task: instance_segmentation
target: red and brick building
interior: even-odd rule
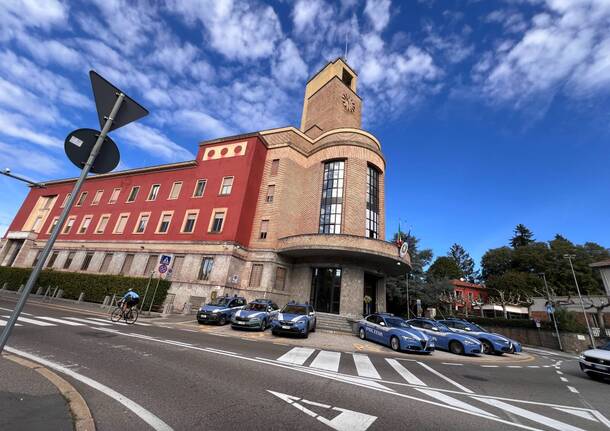
[[[328,64],[307,83],[300,130],[291,126],[201,142],[195,160],[97,175],[87,179],[44,267],[60,271],[81,271],[146,277],[157,268],[160,254],[172,255],[171,298],[176,309],[194,298],[202,301],[215,295],[240,294],[250,299],[267,296],[282,304],[292,299],[311,302],[318,311],[354,316],[362,313],[364,295],[372,296],[375,309],[385,311],[385,280],[388,275],[405,274],[409,265],[408,255],[400,258],[396,245],[385,241],[385,161],[379,141],[371,134],[361,129],[361,100],[356,92],[357,75],[341,58]],[[35,263],[76,179],[45,181],[45,188],[32,188],[5,234],[0,251],[0,266],[30,267]]]
[[[453,279],[449,281],[453,288],[453,295],[454,301],[452,306],[455,311],[466,313],[471,313],[474,307],[475,308],[479,309],[480,305],[477,304],[487,304],[488,294],[487,288],[484,285],[472,283],[457,279]]]

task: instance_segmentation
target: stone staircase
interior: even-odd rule
[[[352,327],[348,320],[348,318],[335,314],[316,312],[317,324],[317,328],[323,330],[337,332],[352,333]]]

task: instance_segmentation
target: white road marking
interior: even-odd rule
[[[12,312],[15,310],[11,309],[5,308],[4,307],[0,307],[0,310],[4,310],[7,311]],[[28,313],[22,311],[20,314],[21,315],[32,316],[32,314]]]
[[[56,325],[51,323],[45,322],[23,317],[18,317],[17,320],[21,322],[33,324],[39,326],[58,326]],[[0,316],[5,318],[9,318],[9,316]]]
[[[279,358],[277,360],[281,362],[289,363],[293,364],[302,365],[316,349],[309,348],[295,347]]]
[[[522,368],[522,366],[507,366],[507,368]]]
[[[70,321],[56,318],[40,316],[36,316],[38,320],[39,319],[47,320],[52,322],[59,323],[71,326],[83,326],[83,324],[81,323],[72,322]]]
[[[99,318],[89,317],[88,320],[91,320],[100,322],[109,323],[113,325],[120,325],[127,326],[127,323],[123,322],[113,322],[108,319],[103,319]]]
[[[64,317],[64,319],[72,320],[73,321],[102,326],[111,326],[111,323],[108,322],[104,323],[97,322],[84,319],[80,318],[70,317]]]
[[[563,382],[568,382],[568,379],[564,377],[560,377],[560,380]]]
[[[445,365],[456,366],[463,366],[463,364],[457,363],[451,363],[443,362],[441,363]]]
[[[353,356],[354,362],[359,376],[372,378],[381,379],[381,377],[373,365],[368,355],[358,354],[354,353]]]
[[[6,325],[8,322],[4,320],[0,319],[0,326],[6,326]],[[15,326],[24,326],[18,323],[16,323]]]
[[[321,350],[310,365],[310,367],[315,368],[337,372],[339,368],[341,353],[337,352],[327,351]]]
[[[139,322],[134,322],[134,325],[143,326],[147,327],[154,326],[152,324]]]
[[[597,419],[590,412],[581,410],[577,410],[569,408],[564,408],[554,407],[554,409],[560,411],[574,415],[591,421],[597,422]]]
[[[495,415],[490,413],[483,410],[479,408],[454,398],[440,392],[428,389],[417,389],[418,391],[447,404],[456,407],[483,415],[498,417]]]
[[[555,429],[563,431],[585,431],[582,429],[557,420],[511,405],[495,399],[483,398],[474,396],[472,397],[482,402],[519,416]]]
[[[7,346],[4,348],[13,354],[24,357],[52,369],[67,375],[99,391],[123,405],[139,417],[150,426],[157,431],[173,431],[171,427],[155,415],[140,405],[130,399],[99,382],[76,372],[66,367],[51,361],[11,347]]]
[[[538,366],[528,366],[528,368],[541,368]]]
[[[420,362],[417,363],[429,371],[445,380],[463,391],[469,393],[473,393],[473,391],[456,382],[448,377],[430,367],[427,364]]]
[[[412,373],[398,362],[398,361],[394,359],[386,358],[386,360],[391,367],[404,379],[409,383],[417,385],[427,386],[426,384]]]
[[[558,370],[556,370],[556,373],[559,375],[563,375],[563,372],[562,372]]]
[[[496,365],[481,365],[481,367],[486,368],[497,368],[500,366]]]
[[[579,393],[579,391],[575,388],[572,386],[567,386],[568,390],[569,390],[573,393]]]

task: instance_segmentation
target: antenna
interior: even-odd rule
[[[344,57],[345,61],[347,61],[348,45],[348,32],[346,28],[345,41],[345,53]]]

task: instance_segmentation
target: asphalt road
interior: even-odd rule
[[[30,302],[9,342],[10,350],[55,369],[70,381],[87,400],[99,430],[181,429],[320,430],[471,430],[475,429],[601,430],[610,429],[610,384],[592,381],[580,372],[576,360],[558,356],[538,356],[527,364],[508,366],[502,363],[463,361],[457,355],[449,362],[439,357],[389,353],[338,352],[216,335],[186,327],[162,327],[145,320],[133,326],[113,324],[102,317]],[[0,320],[14,307],[14,301],[0,298]]]

